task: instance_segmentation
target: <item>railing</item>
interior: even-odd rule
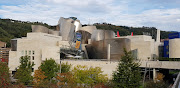
[[[180,88],[180,71],[176,79],[176,80],[173,85],[172,88]]]
[[[147,68],[147,67],[150,68],[157,68],[172,69],[180,69],[180,61],[137,61],[140,65],[140,67]],[[115,61],[111,60],[113,61],[109,61],[106,59],[63,59],[67,61],[69,60],[72,61],[72,60],[77,61],[103,61],[110,62],[114,62],[118,63],[120,61]]]
[[[150,68],[159,68],[172,69],[180,69],[180,61],[140,61],[141,65],[140,67],[146,67],[146,63],[148,63],[150,66]]]

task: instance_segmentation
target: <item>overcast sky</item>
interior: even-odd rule
[[[91,24],[96,23],[100,23],[105,22],[117,25],[121,25],[137,27],[147,26],[148,27],[155,27],[161,30],[176,31],[180,31],[180,0],[0,0],[0,18],[7,18],[24,21],[37,21],[45,23],[52,25],[56,25],[57,24],[60,17],[72,17],[70,16],[76,17],[80,20],[82,24],[86,24],[90,23]]]

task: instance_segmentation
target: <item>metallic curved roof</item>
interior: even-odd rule
[[[81,30],[78,31],[85,31],[91,34],[92,34],[94,30],[97,30],[96,26],[85,26],[79,29]]]

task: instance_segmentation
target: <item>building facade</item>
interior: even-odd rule
[[[18,67],[20,65],[19,60],[21,56],[30,56],[30,61],[35,64],[34,69],[35,70],[39,69],[38,68],[44,60],[52,58],[53,59],[58,63],[60,63],[60,47],[62,47],[64,45],[68,45],[68,42],[64,41],[62,41],[62,37],[60,36],[53,35],[45,33],[37,32],[33,32],[31,33],[27,33],[27,37],[22,38],[14,39],[11,40],[14,46],[12,46],[12,50],[9,53],[9,67],[10,71],[15,71]]]
[[[125,38],[130,39],[131,43],[131,44],[130,48],[133,53],[136,57],[136,59],[143,60],[152,60],[153,58],[157,58],[158,56],[158,52],[155,51],[158,51],[158,46],[160,45],[157,45],[154,39],[153,40],[151,36],[143,35],[136,35],[134,36],[129,36],[115,37],[118,38]]]
[[[5,62],[8,63],[9,55],[10,48],[6,48],[6,43],[1,41],[0,42],[0,60],[1,62]]]

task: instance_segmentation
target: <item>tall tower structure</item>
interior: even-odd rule
[[[157,29],[157,33],[156,42],[160,42],[160,31],[161,30]]]
[[[156,41],[154,47],[155,45],[154,50],[155,48],[154,52],[155,50],[154,54],[155,52],[155,56],[152,57],[155,58],[159,57],[159,47],[161,43],[160,40],[160,31],[161,30],[157,29]]]

